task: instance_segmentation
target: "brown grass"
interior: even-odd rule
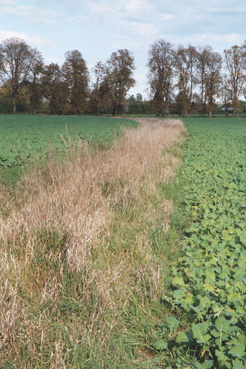
[[[78,333],[90,347],[95,333],[103,348],[115,325],[120,324],[119,311],[123,312],[136,296],[140,302],[140,306],[144,311],[146,302],[153,303],[165,287],[165,277],[160,266],[160,255],[154,252],[149,241],[149,232],[156,226],[167,230],[172,209],[172,200],[162,200],[157,189],[159,183],[167,183],[174,177],[181,160],[171,154],[170,149],[180,140],[185,129],[179,120],[161,121],[153,119],[139,121],[141,126],[136,130],[126,131],[124,137],[115,142],[109,150],[94,151],[86,145],[79,143],[61,164],[55,158],[47,163],[41,170],[38,166],[22,179],[14,196],[10,197],[4,187],[0,187],[0,197],[4,210],[0,210],[0,262],[2,266],[0,273],[0,361],[5,362],[9,358],[19,355],[24,344],[28,353],[27,367],[35,367],[30,358],[44,356],[50,341],[50,320],[54,313],[57,321],[64,319],[57,307],[62,299],[68,301],[70,297],[74,303],[81,304],[88,313],[83,313],[88,320],[82,323],[76,314],[72,314],[69,330],[72,342],[78,346]],[[47,367],[66,368],[67,353],[62,339],[55,337],[51,355],[47,359]],[[68,278],[73,278],[79,274],[79,282],[67,282]],[[64,296],[64,285],[71,295]],[[13,362],[18,363],[17,357]]]

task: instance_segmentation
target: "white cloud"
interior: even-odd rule
[[[0,5],[8,5],[6,6],[11,5],[16,5],[16,2],[13,0],[0,0]]]
[[[227,34],[223,35],[224,41],[229,44],[240,44],[244,42],[245,36],[241,35],[237,33],[229,33],[231,34]]]
[[[144,14],[149,15],[152,7],[147,0],[124,0],[116,1],[108,0],[104,1],[100,1],[88,2],[87,5],[88,9],[93,13],[97,15],[97,13],[101,17],[107,18],[112,17],[120,19],[125,19],[130,17],[139,18]]]
[[[159,15],[161,16],[158,18],[162,21],[169,21],[174,19],[172,18],[174,18],[172,14],[167,14],[163,13]]]
[[[39,6],[41,3],[42,7],[44,4],[49,4],[47,5],[53,4],[57,4],[57,5],[66,7],[68,9],[72,9],[77,10],[88,0],[32,0],[32,2],[34,2],[38,4]]]
[[[214,12],[222,12],[229,11],[229,12],[245,10],[245,6],[246,6],[245,2],[242,0],[205,0],[207,1],[201,0],[177,0],[174,2],[168,2],[164,0],[163,3],[166,7],[171,8],[175,10],[184,9],[191,9],[201,12],[205,12],[209,11]],[[156,5],[156,7],[159,7],[158,0],[157,1],[153,0]]]
[[[80,14],[82,15],[76,15],[75,17],[71,17],[67,18],[67,21],[73,23],[82,23],[80,22],[88,21],[89,18],[87,16]],[[91,22],[91,19],[90,20]]]
[[[88,17],[90,17],[95,24],[101,28],[104,35],[102,42],[106,45],[116,48],[129,48],[129,46],[134,44],[135,48],[139,43],[143,47],[145,42],[149,42],[150,39],[158,35],[157,29],[149,16],[152,10],[150,4],[145,0],[121,0],[113,2],[112,0],[107,0],[103,1],[95,1],[87,4],[89,10]],[[145,23],[145,14],[146,14],[147,21]]]
[[[37,46],[52,45],[52,42],[49,40],[47,40],[39,36],[30,36],[23,32],[19,32],[11,31],[0,30],[0,41],[3,41],[10,38],[18,38],[22,39],[33,46]]]
[[[157,34],[157,29],[151,24],[135,22],[133,22],[128,25],[133,32],[134,33],[142,37],[155,37]]]
[[[19,13],[15,10],[17,9],[7,5],[10,5],[8,4],[7,3],[5,7],[5,3],[3,7],[1,3],[0,4],[0,14],[7,14],[12,15],[16,15]]]
[[[57,19],[63,16],[63,14],[58,12],[56,12],[49,10],[37,9],[36,7],[28,6],[19,6],[15,5],[14,7],[12,6],[2,6],[2,4],[0,1],[0,14],[4,14],[21,17],[19,16],[22,16],[27,17],[29,23],[41,23],[47,26],[49,26],[53,24],[55,24]],[[12,1],[10,0],[5,0],[8,1]]]
[[[89,2],[87,5],[89,9],[92,13],[94,13],[98,14],[102,16],[108,15],[112,13],[116,13],[120,11],[121,7],[120,5],[114,4],[110,5],[109,3],[105,2],[95,3],[97,2]]]
[[[204,9],[207,11],[217,13],[228,13],[230,14],[236,12],[245,12],[246,10],[246,5],[244,1],[238,0],[230,0],[226,1],[222,0],[218,0],[216,1],[207,1],[204,5]]]
[[[184,35],[166,34],[161,36],[161,38],[164,38],[176,46],[180,44],[187,46],[190,44],[194,46],[211,46],[216,52],[223,53],[223,50],[229,48],[235,44],[239,45],[243,43],[245,39],[244,35],[237,33],[225,33],[221,34],[215,33],[206,32],[202,33],[198,33],[190,35],[182,34]]]
[[[65,6],[70,9],[75,9],[78,11],[86,5],[91,11],[98,13],[99,12],[128,12],[128,15],[132,14],[136,14],[136,15],[140,12],[148,12],[152,8],[152,4],[149,3],[149,0],[32,0],[38,4],[48,3],[55,3],[60,5]]]
[[[244,41],[244,37],[238,33],[215,34],[213,34],[215,33],[205,33],[201,34],[197,34],[192,37],[192,41],[196,43],[196,44],[209,45],[213,46],[214,45],[219,46],[217,45],[222,45],[227,47],[236,44],[240,44]]]
[[[146,0],[124,0],[120,3],[122,3],[122,8],[128,13],[134,13],[145,12],[149,12],[151,8],[149,4]]]

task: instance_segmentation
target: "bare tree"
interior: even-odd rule
[[[66,59],[62,67],[63,76],[66,83],[69,89],[69,94],[68,98],[70,103],[70,109],[73,114],[79,114],[84,113],[86,106],[86,102],[89,92],[88,88],[89,80],[89,75],[85,60],[83,58],[81,53],[77,50],[73,50],[66,53]]]
[[[222,62],[222,57],[217,53],[210,50],[209,55],[207,61],[207,65],[205,73],[205,99],[209,116],[210,118],[212,115],[212,111],[215,105],[215,96],[220,94],[219,93],[220,89],[222,80],[221,74]]]
[[[104,86],[108,86],[110,93],[110,99],[112,110],[113,117],[117,113],[122,113],[127,93],[131,87],[135,86],[135,80],[133,77],[133,73],[135,69],[134,58],[131,54],[127,49],[120,49],[116,52],[113,52],[110,57],[107,61],[105,67],[105,73]]]
[[[198,81],[200,89],[200,103],[201,105],[200,108],[203,116],[206,110],[206,83],[207,71],[209,60],[211,55],[212,49],[209,45],[204,47],[199,47],[197,51],[197,73]]]
[[[67,113],[69,109],[68,107],[69,101],[68,102],[69,91],[68,86],[64,80],[63,75],[61,69],[58,64],[52,63],[45,67],[42,78],[41,83],[42,81],[42,87],[45,99],[48,104],[49,114],[60,114]]]
[[[245,40],[242,46],[243,54],[244,61],[243,65],[244,73],[244,78],[243,93],[245,99],[246,101],[246,40]]]
[[[225,64],[228,76],[227,81],[227,88],[230,95],[230,99],[232,103],[233,112],[233,116],[235,116],[239,105],[239,97],[243,94],[245,82],[246,60],[246,43],[240,47],[236,45],[227,50],[224,50],[225,60]]]
[[[191,45],[189,45],[186,51],[189,65],[189,75],[190,79],[189,83],[190,99],[191,104],[193,100],[194,89],[198,82],[197,73],[197,69],[198,55],[197,48]]]
[[[194,92],[194,89],[198,82],[197,74],[198,54],[197,50],[194,46],[190,45],[186,49],[182,45],[177,48],[174,62],[175,66],[176,87],[178,88],[178,94],[176,98],[176,103],[178,107],[179,113],[187,116],[192,109],[192,104]]]
[[[16,113],[16,109],[17,101],[24,83],[27,79],[30,74],[32,62],[35,56],[36,52],[31,47],[27,45],[25,41],[18,38],[11,38],[4,41],[0,46],[0,58],[1,62],[0,69],[0,75],[3,83],[8,83],[9,90],[12,103],[12,107],[13,113]]]
[[[168,41],[167,43],[164,39],[160,39],[152,44],[150,47],[148,65],[149,69],[148,80],[149,78],[150,91],[152,98],[153,109],[156,115],[162,114],[164,116],[167,110],[169,103],[171,94],[174,72],[174,64],[175,54],[172,46]]]
[[[175,74],[177,77],[177,82],[176,86],[177,86],[179,91],[177,97],[176,101],[179,107],[179,113],[181,116],[182,112],[185,116],[188,116],[189,101],[188,92],[189,94],[189,89],[188,85],[189,81],[189,62],[187,56],[186,50],[183,46],[179,46],[175,56],[174,64],[175,68]]]
[[[44,70],[44,62],[43,58],[41,54],[37,49],[33,49],[33,56],[30,67],[30,72],[27,83],[27,92],[29,99],[30,110],[35,113],[36,113],[42,99],[43,95],[41,80]]]
[[[109,82],[108,77],[107,79],[108,71],[106,65],[99,61],[93,69],[94,74],[95,78],[95,82],[93,83],[91,92],[90,97],[90,105],[91,111],[97,115],[99,115],[102,109],[105,111],[110,103],[110,95],[111,97]]]
[[[226,117],[228,117],[229,111],[228,113],[229,108],[231,105],[231,96],[229,88],[228,76],[225,73],[222,77],[222,83],[220,92],[220,96],[222,99],[222,100],[225,110]]]

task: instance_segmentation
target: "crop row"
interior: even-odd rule
[[[246,251],[246,125],[244,120],[187,124],[191,135],[184,145],[184,164],[180,178],[187,184],[184,188],[184,203],[185,211],[190,220],[189,226],[185,233],[185,247],[181,257],[173,266],[173,277],[170,295],[165,297],[165,301],[183,318],[178,320],[174,317],[168,317],[163,326],[163,332],[171,332],[167,341],[164,333],[162,339],[154,346],[160,350],[175,350],[179,352],[179,358],[176,364],[179,368],[183,367],[204,369],[209,368],[226,368],[241,369],[246,367],[246,270],[245,265]]]
[[[106,141],[110,141],[121,132],[122,127],[134,126],[136,124],[129,120],[117,120],[112,118],[80,117],[60,117],[38,116],[16,116],[2,115],[0,118],[0,168],[7,168],[22,165],[38,157],[44,158],[50,152],[61,152],[66,150],[74,140],[85,140],[92,143],[102,143]]]

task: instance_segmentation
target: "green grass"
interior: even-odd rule
[[[0,241],[2,256],[6,255],[8,266],[0,284],[6,305],[11,313],[17,315],[10,330],[7,343],[0,353],[2,368],[17,368],[21,367],[40,368],[59,367],[92,369],[96,368],[183,369],[243,369],[246,365],[246,340],[245,321],[246,275],[245,270],[246,248],[246,209],[245,194],[246,172],[246,118],[222,119],[192,118],[183,119],[190,135],[181,150],[176,146],[163,151],[163,155],[173,155],[184,160],[182,167],[169,183],[158,179],[155,184],[157,191],[152,193],[152,184],[147,185],[143,177],[140,183],[138,195],[126,193],[127,179],[121,178],[115,181],[105,180],[100,191],[106,199],[112,197],[113,220],[104,242],[99,242],[91,248],[88,263],[78,270],[72,270],[67,261],[66,245],[72,236],[61,227],[41,227],[32,234],[17,235],[11,242]],[[163,204],[169,200],[173,201],[174,211],[167,231],[162,225],[166,222]],[[109,291],[100,290],[100,274],[106,283],[111,276],[111,270],[116,271],[116,278]],[[23,315],[14,310],[15,299],[4,278],[17,290],[18,302],[23,308]],[[0,209],[4,221],[10,216],[11,211],[8,200]],[[157,289],[150,275],[156,269],[161,275]],[[33,247],[33,252],[26,254],[28,239]],[[122,280],[120,294],[117,290],[118,277]],[[48,294],[43,297],[46,285]],[[16,168],[11,168],[14,178]],[[122,260],[125,268],[119,268]],[[121,297],[127,291],[127,298]],[[116,193],[119,198],[115,203]]]
[[[108,117],[49,116],[25,115],[0,115],[0,129],[1,133],[0,140],[0,177],[7,184],[15,183],[21,172],[18,168],[25,166],[36,159],[42,161],[49,155],[58,153],[60,154],[66,152],[74,143],[80,140],[86,141],[90,144],[104,147],[121,134],[124,127],[128,128],[137,126],[136,122],[128,119],[116,119]]]
[[[173,159],[176,164],[182,155],[176,146],[162,152],[163,140],[160,140],[160,163],[154,160],[146,173],[146,157],[146,145],[143,149],[143,167],[135,177],[138,167],[134,165],[141,147],[134,145],[139,137],[137,132],[128,162],[135,172],[127,177],[127,165],[119,178],[117,172],[120,160],[124,162],[125,148],[117,154],[117,150],[112,152],[112,156],[95,183],[88,181],[89,192],[108,202],[107,212],[111,215],[109,228],[103,229],[98,240],[88,240],[82,254],[78,254],[78,260],[68,260],[73,232],[77,222],[84,216],[83,200],[81,195],[84,170],[80,173],[81,164],[89,157],[88,171],[93,167],[96,173],[102,156],[106,159],[113,149],[81,153],[79,162],[77,151],[74,159],[66,157],[75,173],[71,181],[66,177],[65,161],[56,160],[54,165],[49,161],[36,171],[25,181],[26,176],[11,192],[0,189],[2,203],[0,208],[2,232],[0,238],[1,260],[5,267],[0,270],[0,291],[4,304],[0,314],[0,323],[8,314],[10,325],[0,325],[3,344],[0,351],[0,368],[8,368],[89,368],[108,368],[112,369],[127,368],[151,369],[165,367],[167,362],[167,356],[153,347],[162,329],[160,323],[166,315],[170,315],[172,310],[163,303],[163,295],[171,285],[171,267],[180,254],[183,233],[186,228],[186,220],[180,209],[182,199],[180,191],[181,183],[169,176]],[[86,211],[87,218],[94,222],[92,215],[98,216],[94,209],[97,198],[93,197]],[[175,209],[170,220],[170,228],[166,228],[171,210],[165,203],[174,201]],[[117,164],[111,178],[107,178],[107,172],[115,159]],[[54,192],[60,194],[60,188],[64,197],[53,197]],[[73,223],[74,213],[79,211],[80,215]],[[42,222],[49,210],[52,215]],[[75,238],[80,246],[84,242]],[[62,170],[65,175],[60,177]],[[147,133],[151,135],[151,128]],[[150,146],[153,150],[152,140]],[[166,169],[168,181],[165,176]]]

